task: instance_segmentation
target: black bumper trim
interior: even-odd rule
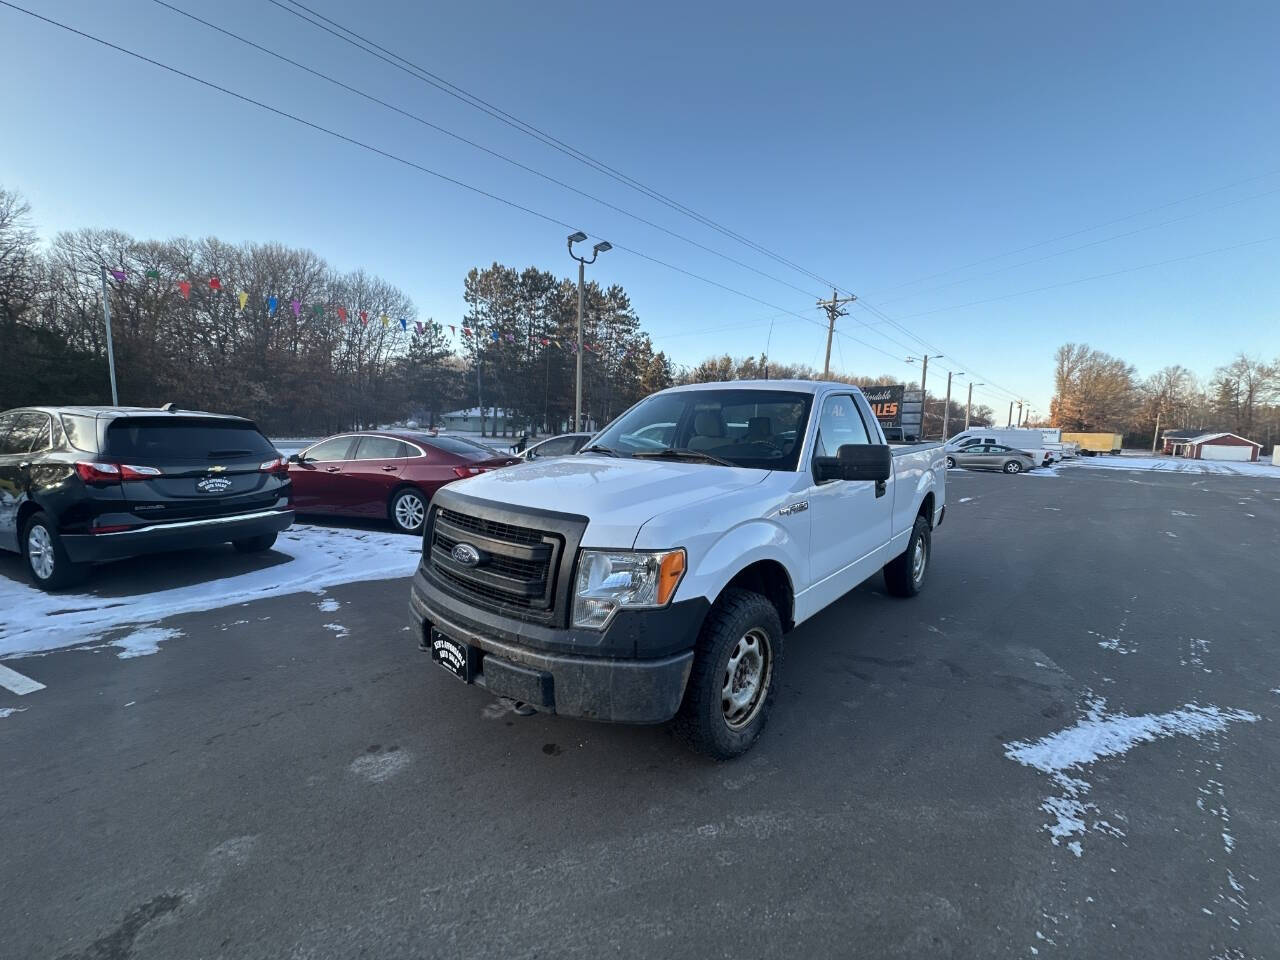
[[[145,554],[198,548],[285,530],[294,522],[294,510],[262,511],[243,517],[224,517],[201,521],[189,521],[170,524],[157,524],[138,530],[96,535],[89,534],[63,535],[61,539],[72,562],[88,562],[118,559]]]
[[[427,638],[432,627],[449,637],[465,643],[483,652],[475,682],[497,696],[506,696],[559,715],[600,721],[636,724],[655,724],[669,721],[679,709],[693,661],[693,650],[654,660],[620,659],[549,654],[507,643],[463,627],[425,606],[415,592],[410,608],[419,625],[420,638]]]

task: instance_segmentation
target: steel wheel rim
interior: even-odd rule
[[[725,668],[721,696],[722,715],[729,729],[736,731],[747,727],[760,712],[766,697],[772,670],[772,653],[768,635],[762,628],[751,628],[739,639],[732,650]]]
[[[425,506],[420,497],[411,493],[400,496],[397,501],[395,507],[396,522],[403,528],[409,530],[415,530],[422,524],[425,514]]]
[[[33,571],[39,579],[46,580],[51,577],[54,569],[55,561],[52,540],[46,528],[37,524],[28,532],[27,545],[28,561]]]
[[[915,540],[912,559],[912,580],[917,586],[922,581],[927,561],[927,548],[925,544],[923,536],[919,536]]]

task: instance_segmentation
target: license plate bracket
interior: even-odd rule
[[[466,683],[473,683],[479,658],[479,650],[445,635],[433,627],[430,633],[430,651],[431,659],[452,674]]]

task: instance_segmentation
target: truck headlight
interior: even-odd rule
[[[607,625],[618,608],[653,608],[665,606],[674,594],[686,568],[686,556],[683,548],[659,552],[648,552],[583,550],[578,559],[573,620],[574,626],[600,629]]]

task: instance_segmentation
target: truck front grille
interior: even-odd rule
[[[443,508],[433,510],[429,554],[431,571],[453,591],[484,605],[501,609],[509,607],[550,616],[554,609],[555,575],[564,545],[562,537],[554,533]],[[459,543],[469,544],[480,553],[481,561],[470,567],[453,559],[452,552]]]

